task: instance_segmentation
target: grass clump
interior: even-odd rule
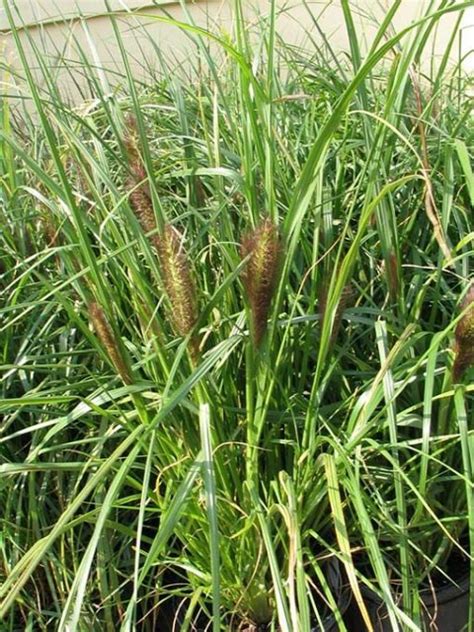
[[[418,597],[427,586],[457,580],[452,559],[474,580],[473,553],[472,400],[470,282],[472,251],[472,174],[465,164],[472,138],[471,104],[457,72],[446,69],[449,52],[429,77],[417,78],[429,35],[446,13],[463,9],[440,1],[415,25],[395,35],[390,28],[398,2],[390,9],[366,55],[359,50],[350,7],[345,2],[345,24],[352,44],[350,64],[340,64],[331,48],[303,52],[280,42],[275,29],[276,3],[256,37],[250,34],[236,3],[236,32],[226,39],[169,19],[168,23],[185,30],[197,45],[196,72],[182,80],[165,65],[156,81],[137,83],[121,40],[123,74],[113,95],[106,93],[102,76],[82,52],[82,66],[93,101],[79,109],[62,99],[38,50],[38,65],[45,83],[41,89],[27,62],[17,76],[30,100],[21,116],[4,99],[0,134],[2,194],[2,426],[0,435],[3,519],[0,604],[5,630],[190,630],[351,630],[344,608],[353,595],[368,630],[372,624],[362,585],[382,594],[393,629],[427,627]],[[218,64],[208,51],[209,38],[222,48]],[[459,297],[468,292],[462,315],[457,312]]]

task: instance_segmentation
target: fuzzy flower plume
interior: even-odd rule
[[[126,121],[127,130],[124,139],[124,143],[126,150],[129,164],[130,174],[127,179],[126,184],[127,189],[130,193],[129,198],[131,206],[143,230],[148,233],[156,229],[156,222],[151,195],[150,188],[147,182],[147,174],[142,161],[139,151],[139,138],[136,121],[134,117],[130,115]]]
[[[467,293],[462,305],[462,310],[466,312],[457,325],[455,332],[455,350],[456,354],[453,366],[453,381],[456,383],[460,381],[465,371],[474,365],[474,282]]]
[[[197,292],[186,253],[184,249],[183,238],[177,229],[167,223],[157,239],[156,244],[161,272],[170,307],[170,317],[175,331],[182,336],[187,336],[192,330],[198,319]],[[197,351],[198,341],[193,339],[192,344],[193,354]]]
[[[393,300],[396,300],[398,296],[400,288],[400,284],[398,264],[397,257],[394,251],[391,251],[388,258],[387,275],[388,285],[390,294]]]
[[[119,345],[102,309],[99,304],[94,302],[89,304],[89,315],[94,328],[118,374],[119,374],[125,384],[131,384],[133,380],[131,376],[127,365],[121,352]]]
[[[241,246],[241,255],[242,259],[249,257],[243,276],[243,282],[252,317],[253,335],[254,342],[257,347],[261,344],[266,330],[271,303],[278,279],[281,244],[277,228],[270,219],[265,219],[253,230],[244,236]]]

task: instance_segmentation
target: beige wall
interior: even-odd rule
[[[28,33],[32,41],[44,54],[43,59],[52,66],[57,66],[57,60],[71,61],[78,58],[77,49],[81,48],[91,60],[110,70],[122,71],[119,53],[109,18],[100,15],[103,2],[96,0],[16,0],[20,15],[16,16],[17,23],[29,24]],[[194,48],[188,36],[177,27],[154,20],[153,16],[168,15],[177,20],[187,21],[185,10],[178,3],[160,0],[161,8],[154,8],[144,0],[110,0],[112,8],[118,11],[125,6],[140,9],[142,18],[117,12],[118,24],[137,77],[144,77],[147,73],[146,65],[159,66],[158,57],[153,47],[152,41],[167,58],[181,62],[188,56],[192,61]],[[278,20],[278,32],[285,41],[306,47],[311,46],[311,37],[320,44],[322,40],[303,3],[295,0],[276,0],[280,12]],[[306,1],[318,25],[341,55],[349,47],[339,1]],[[198,25],[223,33],[232,31],[233,19],[232,0],[204,0],[186,3],[186,9]],[[376,0],[358,0],[357,25],[361,43],[368,45],[383,15]],[[431,44],[435,59],[444,53],[456,20],[456,13],[442,18]],[[396,29],[402,29],[418,17],[427,3],[423,0],[404,0],[394,22]],[[0,29],[7,61],[14,67],[19,64],[5,16],[0,13]],[[474,9],[464,22],[461,40],[465,53],[474,47]],[[268,0],[258,0],[254,3],[244,0],[249,20],[257,20],[256,15],[265,16],[268,12]],[[65,70],[58,70],[58,78],[74,92]],[[81,20],[63,19],[76,15],[78,6],[87,19],[87,28]],[[474,54],[464,66],[472,71]],[[28,50],[28,37],[24,31],[21,38]],[[43,27],[37,27],[38,22],[43,22]],[[426,63],[432,61],[427,54]],[[146,24],[146,35],[143,29]]]

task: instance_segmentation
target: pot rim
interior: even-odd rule
[[[342,615],[346,613],[352,601],[352,592],[350,587],[346,586],[345,590],[341,591],[337,604],[338,608]],[[329,624],[333,626],[337,623],[333,613],[329,612],[323,619],[325,625]],[[314,626],[311,630],[311,632],[321,632],[318,626]]]
[[[426,605],[442,604],[446,604],[462,597],[469,591],[470,585],[470,574],[468,573],[457,580],[455,584],[451,583],[436,589],[432,590],[427,589],[420,592],[423,600]]]
[[[451,583],[437,588],[420,590],[420,596],[425,606],[429,607],[434,605],[447,604],[463,597],[469,592],[470,586],[470,573],[464,573],[455,583]],[[366,586],[362,584],[361,588],[363,596],[373,603],[382,603],[383,599],[377,594]],[[401,593],[395,593],[397,598]]]

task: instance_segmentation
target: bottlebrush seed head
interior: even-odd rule
[[[133,381],[126,363],[122,355],[119,345],[102,309],[97,303],[94,302],[89,304],[89,315],[96,333],[104,346],[115,368],[125,384],[131,384]]]
[[[197,294],[188,259],[183,246],[183,237],[176,228],[167,224],[156,240],[156,244],[164,286],[169,299],[171,320],[174,328],[179,335],[186,336],[191,332],[198,319]]]
[[[252,315],[253,335],[255,346],[259,346],[266,331],[267,321],[273,295],[278,278],[281,248],[281,244],[277,228],[270,219],[264,219],[255,229],[244,236],[241,246],[241,255],[242,259],[250,257],[243,273],[243,283]]]
[[[157,226],[151,198],[148,187],[145,183],[138,184],[133,180],[129,178],[128,185],[130,204],[144,232],[148,233],[149,232],[155,230]]]
[[[472,284],[465,297],[462,304],[462,310],[466,312],[457,325],[455,332],[455,350],[456,354],[453,366],[453,380],[455,383],[460,381],[465,371],[474,365],[474,284]]]
[[[389,253],[388,262],[387,271],[386,269],[389,291],[391,296],[393,300],[396,300],[398,296],[400,287],[399,271],[398,262],[396,254],[393,251]]]
[[[147,174],[142,162],[139,151],[139,140],[136,121],[132,115],[129,115],[126,120],[127,131],[123,139],[126,150],[129,163],[130,172],[126,185],[129,192],[129,198],[131,206],[142,228],[146,233],[156,229],[156,221],[154,213],[150,188],[147,182]]]
[[[125,126],[126,130],[123,139],[124,144],[127,154],[128,158],[131,163],[140,158],[138,147],[139,147],[139,136],[138,127],[136,119],[133,114],[128,114],[125,119]]]

